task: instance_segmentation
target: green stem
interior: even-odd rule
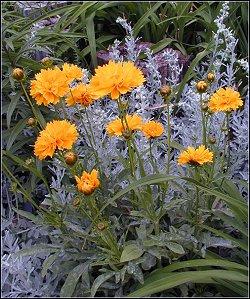
[[[200,106],[202,119],[203,135],[203,139],[202,137],[203,143],[203,144],[205,147],[205,148],[207,147],[206,134],[206,130],[205,117],[204,113],[202,109],[202,92],[200,95]]]
[[[34,115],[41,129],[45,129],[44,128],[41,122],[35,109],[32,103],[26,90],[22,81],[20,83],[21,85],[25,95],[31,108]]]
[[[89,141],[94,152],[95,157],[96,159],[96,163],[100,162],[99,161],[98,153],[97,152],[92,142],[91,138],[85,125],[83,121],[81,113],[76,103],[74,104],[79,116],[80,120],[81,123],[85,131]]]
[[[167,103],[167,117],[168,135],[167,139],[168,153],[167,171],[167,175],[171,174],[170,173],[170,162],[171,146],[171,135],[170,118],[170,105],[168,100]]]
[[[228,169],[230,165],[230,160],[231,156],[230,151],[230,128],[229,117],[229,113],[226,113],[227,122],[228,138],[228,154],[227,169]]]
[[[23,196],[27,198],[27,200],[31,202],[34,207],[41,212],[42,212],[42,210],[30,196],[27,192],[23,187],[21,184],[12,173],[5,164],[3,161],[2,164],[7,173],[15,183],[19,186],[22,191]]]
[[[198,235],[199,219],[199,190],[197,186],[196,189],[196,193],[195,210],[195,221],[194,219],[195,224],[194,235],[196,239],[198,239]],[[200,174],[198,166],[199,167],[198,165],[196,168],[195,166],[195,178],[199,183],[200,181]]]
[[[96,144],[94,134],[92,128],[91,123],[89,119],[88,112],[86,108],[87,107],[84,107],[85,111],[89,126],[92,138],[94,142],[94,143],[96,147]]]
[[[149,146],[150,151],[150,155],[151,163],[153,168],[156,173],[159,173],[153,158],[152,151],[152,137],[151,139],[150,137],[149,142],[150,148]]]
[[[196,196],[195,211],[195,224],[194,235],[197,240],[198,225],[199,223],[199,212],[198,214],[199,206],[199,190],[197,186],[196,188]]]
[[[64,118],[67,119],[67,114],[63,104],[62,99],[60,99],[60,103],[62,110],[64,114]]]

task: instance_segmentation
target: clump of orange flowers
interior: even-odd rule
[[[46,107],[50,104],[56,105],[59,101],[60,97],[64,97],[69,91],[69,83],[76,79],[80,79],[84,76],[82,72],[80,67],[72,64],[64,63],[62,67],[62,71],[57,65],[53,68],[43,69],[37,74],[35,76],[35,80],[31,80],[30,92],[31,96],[35,99],[38,105],[44,104]]]
[[[76,103],[80,104],[86,107],[91,104],[92,104],[93,97],[90,91],[88,86],[81,83],[76,86],[77,87],[72,88],[68,95],[66,99],[66,102],[67,106],[71,106],[75,104]]]
[[[99,187],[100,183],[99,179],[97,178],[98,176],[98,171],[94,169],[90,172],[92,173],[88,173],[85,171],[84,170],[81,177],[75,176],[75,179],[77,183],[77,186],[78,190],[86,195],[90,195],[91,194]]]
[[[198,149],[196,149],[193,147],[188,147],[187,150],[182,152],[178,159],[178,165],[188,163],[188,164],[197,165],[201,165],[208,162],[213,162],[213,153],[207,149],[206,150],[204,145],[200,145]]]
[[[154,138],[158,137],[163,134],[164,130],[164,128],[162,124],[158,122],[153,121],[149,121],[149,122],[143,124],[142,129],[142,131],[148,139],[150,138]]]
[[[141,70],[136,67],[133,63],[129,61],[124,63],[120,62],[116,62],[111,60],[109,63],[103,66],[99,66],[95,71],[95,75],[91,79],[89,84],[93,91],[94,95],[93,99],[97,99],[110,94],[111,98],[115,100],[119,98],[120,94],[125,94],[128,92],[130,92],[132,87],[137,87],[142,84],[145,80],[144,76]]]
[[[58,148],[59,150],[66,149],[71,149],[73,144],[77,141],[78,133],[74,124],[70,124],[67,120],[54,120],[46,125],[45,130],[41,131],[35,143],[34,150],[34,154],[39,157],[40,161],[44,159],[48,156],[52,157],[54,153]]]
[[[127,114],[124,119],[118,118],[116,120],[112,121],[107,125],[106,129],[110,137],[114,135],[119,136],[121,136],[128,131],[141,130],[143,125],[142,122],[142,117],[138,116],[137,114],[131,115],[129,115]]]
[[[240,93],[232,89],[233,88],[226,87],[225,89],[221,88],[214,93],[210,98],[209,107],[212,112],[229,112],[237,109],[243,105],[243,102],[240,97]]]

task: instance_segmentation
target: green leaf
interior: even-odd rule
[[[237,269],[241,270],[248,271],[248,268],[246,266],[233,262],[221,259],[211,258],[207,259],[198,259],[187,261],[179,262],[175,262],[168,266],[162,269],[161,270],[162,273],[168,272],[172,272],[180,269],[192,267],[204,267],[213,266],[231,269]],[[158,273],[157,270],[153,272],[152,271],[151,276],[155,273]]]
[[[33,221],[33,223],[40,225],[44,224],[43,220],[41,218],[37,218],[40,216],[35,216],[35,215],[29,212],[17,209],[14,207],[12,207],[13,210],[20,215],[28,219]]]
[[[101,208],[100,212],[102,212],[105,208],[111,204],[116,200],[130,191],[145,185],[159,184],[160,183],[172,180],[179,179],[179,177],[175,176],[166,175],[162,174],[157,174],[153,175],[150,175],[142,178],[133,183],[132,183],[127,187],[117,193],[115,196],[108,200],[106,204]]]
[[[130,244],[126,246],[125,247],[121,255],[120,261],[121,263],[124,262],[133,260],[138,258],[143,254],[144,250],[139,247],[135,244]]]
[[[55,260],[56,260],[60,253],[60,251],[57,252],[51,255],[44,261],[42,270],[41,274],[42,278],[45,276],[48,270],[51,266]]]
[[[105,273],[97,277],[94,282],[91,289],[91,297],[94,297],[95,296],[96,292],[101,285],[110,278],[115,275],[116,272],[115,271],[111,271],[113,272]]]
[[[180,244],[173,242],[167,242],[166,245],[170,250],[176,253],[181,254],[185,254],[185,252],[183,248]]]
[[[19,136],[21,131],[27,126],[27,122],[28,118],[23,118],[25,119],[22,119],[13,127],[10,129],[12,130],[9,138],[7,142],[7,144],[6,149],[8,150],[10,149],[12,145],[15,141],[17,137],[18,136]]]
[[[24,91],[21,90],[17,91],[16,95],[12,96],[9,97],[12,98],[10,104],[9,104],[6,116],[7,118],[7,127],[10,128],[10,124],[12,115],[19,101],[21,96],[24,93],[22,92]]]
[[[228,240],[232,241],[235,244],[241,247],[243,250],[248,251],[248,244],[231,236],[221,231],[202,224],[198,226],[202,228],[203,228],[212,232],[218,236],[220,236],[225,239]]]
[[[59,250],[61,248],[56,247],[52,247],[52,245],[44,244],[41,243],[41,244],[32,245],[31,247],[27,248],[25,248],[21,250],[16,253],[15,254],[16,257],[30,256],[32,255],[45,254],[55,252]]]
[[[234,281],[239,281],[248,282],[248,276],[243,274],[238,271],[220,270],[211,270],[195,271],[191,271],[172,273],[162,273],[161,269],[157,271],[157,275],[151,278],[150,274],[144,283],[144,286],[129,294],[128,297],[139,297],[146,296],[167,290],[175,287],[185,283],[206,283],[204,284],[212,283],[216,283],[216,278],[223,279]]]
[[[92,60],[94,68],[98,67],[97,66],[96,48],[95,30],[94,23],[94,19],[95,13],[93,13],[87,17],[86,20],[86,31],[89,43],[91,55]]]
[[[74,269],[70,271],[63,286],[62,287],[60,293],[60,297],[66,298],[68,297],[72,297],[73,294],[76,286],[81,275],[86,271],[88,271],[88,268],[90,263],[89,261],[75,267]]]
[[[153,5],[151,9],[147,9],[149,10],[145,13],[143,15],[137,22],[134,26],[133,31],[134,29],[134,35],[136,38],[138,34],[142,27],[146,25],[144,24],[147,24],[149,20],[148,19],[151,15],[154,12],[165,2],[158,2]]]

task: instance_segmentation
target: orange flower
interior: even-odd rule
[[[211,96],[209,104],[210,110],[213,112],[221,112],[219,111],[229,112],[238,108],[243,105],[243,102],[240,97],[240,93],[236,91],[235,92],[232,88],[226,87],[225,89],[221,88],[215,93]]]
[[[197,165],[201,165],[207,162],[213,162],[213,153],[207,149],[206,150],[204,145],[202,145],[197,149],[188,146],[187,151],[183,151],[178,159],[178,165],[186,163]]]
[[[107,125],[106,129],[110,137],[111,136],[115,135],[120,136],[122,136],[124,132],[128,130],[132,131],[137,130],[141,130],[142,128],[142,117],[141,117],[136,114],[132,115],[132,116],[127,114],[125,117],[126,118],[122,120],[119,118],[111,122]]]
[[[158,137],[163,134],[164,130],[164,128],[162,124],[154,121],[150,121],[144,124],[143,123],[142,131],[148,139],[149,138],[153,138]]]
[[[67,106],[70,106],[74,104],[74,103],[78,103],[84,106],[88,106],[88,105],[92,104],[92,95],[89,91],[89,87],[81,83],[76,86],[76,87],[71,89],[71,93],[70,91],[67,98],[66,97],[66,102]]]
[[[65,95],[69,89],[67,81],[65,76],[57,66],[53,69],[43,69],[37,74],[35,76],[36,79],[31,81],[31,87],[30,92],[31,96],[35,99],[38,105],[44,104],[47,107],[50,103],[55,105],[59,102],[59,98]]]
[[[66,76],[67,82],[68,84],[74,80],[75,79],[80,79],[84,77],[84,75],[81,68],[73,64],[64,63],[62,67],[62,71],[65,76]]]
[[[89,195],[93,193],[95,189],[96,189],[99,187],[100,183],[99,179],[97,178],[98,172],[97,170],[93,169],[90,174],[85,171],[83,171],[82,175],[80,178],[76,176],[75,177],[76,183],[77,181],[77,186],[78,190],[86,195]]]
[[[115,61],[109,61],[109,63],[103,66],[99,66],[95,71],[95,74],[90,81],[90,85],[93,90],[94,96],[93,98],[96,99],[100,98],[106,95],[111,94],[111,99],[118,99],[120,94],[125,94],[130,91],[132,87],[136,87],[142,84],[145,80],[144,76],[140,69],[136,68],[132,62],[126,62],[124,63],[120,62],[116,63]]]
[[[40,160],[44,159],[48,156],[52,157],[56,149],[71,149],[74,142],[76,142],[78,135],[76,128],[74,124],[70,124],[67,120],[55,120],[47,124],[46,128],[42,131],[40,133],[35,143],[34,152],[35,156],[38,156]]]

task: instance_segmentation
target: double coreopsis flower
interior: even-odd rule
[[[107,125],[106,129],[109,135],[109,136],[118,135],[116,136],[121,136],[125,133],[128,133],[128,131],[141,130],[143,125],[142,122],[142,117],[138,116],[137,114],[131,115],[129,115],[127,114],[124,119],[118,118],[116,120],[112,121]]]
[[[164,130],[164,128],[162,124],[158,122],[153,121],[149,121],[149,122],[143,124],[142,129],[142,131],[148,139],[158,137],[163,134]]]
[[[178,159],[178,165],[188,163],[188,164],[197,165],[201,165],[208,162],[213,162],[213,153],[207,149],[206,150],[204,145],[200,145],[198,149],[196,149],[192,147],[188,147],[187,150],[188,151],[183,151]]]
[[[210,99],[209,106],[211,111],[214,112],[229,112],[237,109],[244,104],[240,97],[240,93],[232,89],[233,88],[226,87],[225,89],[221,88],[212,95]]]
[[[74,124],[70,124],[67,120],[55,120],[47,124],[46,128],[42,131],[40,133],[35,143],[34,152],[35,156],[38,156],[40,160],[44,159],[48,156],[52,157],[54,153],[58,148],[59,150],[66,149],[71,149],[73,144],[77,141],[78,133]]]
[[[45,70],[46,69],[42,69],[38,74],[34,75],[36,79],[31,81],[31,85],[30,92],[31,96],[35,99],[38,105],[44,104],[46,107],[50,104],[56,104],[59,102],[59,98],[64,96],[69,90],[68,82],[66,77],[60,69],[57,66],[53,69],[49,68]]]
[[[119,98],[120,94],[125,94],[130,91],[132,87],[137,87],[142,84],[145,80],[144,76],[141,70],[136,67],[132,62],[126,62],[122,63],[122,62],[109,61],[109,63],[103,66],[99,66],[95,71],[95,75],[91,78],[90,82],[90,86],[93,90],[94,95],[94,99],[97,99],[109,94],[111,95],[111,98],[115,100]]]
[[[92,104],[92,95],[90,91],[89,92],[89,87],[81,83],[74,88],[72,88],[68,95],[67,99],[66,97],[66,102],[67,106],[71,106],[75,104],[76,103],[80,104],[84,106],[88,106],[88,105]]]
[[[100,183],[99,179],[97,178],[98,174],[98,171],[94,169],[90,172],[92,173],[88,173],[85,171],[83,171],[82,175],[80,178],[77,176],[75,176],[75,179],[77,183],[77,186],[78,190],[86,195],[89,195],[93,193],[95,189],[96,189],[99,187]]]

